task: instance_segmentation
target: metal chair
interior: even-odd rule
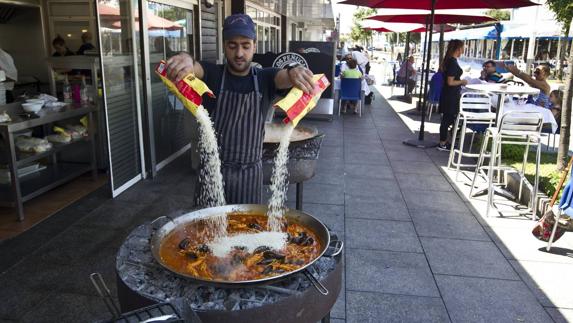
[[[532,219],[535,220],[539,179],[539,168],[541,153],[541,131],[543,123],[542,115],[535,112],[510,111],[502,115],[499,126],[487,128],[471,186],[470,193],[470,197],[473,197],[473,193],[477,177],[479,175],[485,178],[488,186],[487,190],[488,194],[487,203],[486,216],[489,216],[490,208],[495,207],[493,204],[494,190],[494,180],[493,175],[496,170],[498,174],[497,185],[501,184],[500,172],[505,171],[516,170],[514,168],[501,166],[501,152],[503,144],[524,145],[525,147],[522,169],[518,171],[520,178],[520,183],[518,200],[521,198],[522,188],[525,178],[525,167],[530,146],[536,146],[536,162],[534,182],[531,197],[531,201]],[[484,167],[484,159],[489,157],[489,164]],[[491,139],[491,150],[488,155],[487,151],[490,139]],[[487,169],[487,176],[485,172]]]
[[[496,115],[491,110],[491,98],[488,94],[484,93],[467,92],[462,94],[460,101],[460,109],[454,127],[452,142],[448,163],[448,169],[452,166],[456,166],[456,182],[460,171],[460,167],[475,167],[477,164],[462,164],[462,157],[479,157],[478,153],[471,153],[471,151],[476,133],[484,133],[488,127],[492,127],[495,123]],[[465,139],[466,133],[468,129],[472,130],[472,135],[468,151],[464,151]],[[455,143],[460,131],[458,148],[455,148]]]
[[[430,84],[428,96],[428,120],[430,120],[433,109],[436,108],[436,113],[438,108],[441,94],[444,82],[444,76],[443,72],[437,72],[431,77]]]
[[[342,106],[342,101],[345,100],[356,101],[359,106],[359,116],[363,115],[362,114],[362,79],[358,78],[341,78],[341,83],[339,93],[339,109],[338,113],[340,117]]]
[[[547,146],[547,151],[552,150],[557,150],[556,141],[557,135],[560,135],[560,124],[558,124],[558,127],[555,133],[553,133],[551,128],[548,128],[544,127],[541,132],[542,134],[547,136],[547,143],[546,148]],[[551,142],[551,137],[553,137],[553,139]]]

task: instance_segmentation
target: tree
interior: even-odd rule
[[[372,30],[366,30],[361,26],[361,22],[368,17],[376,14],[376,10],[371,8],[359,8],[354,12],[353,17],[353,25],[351,31],[350,38],[355,42],[366,44],[367,41],[371,39],[372,34]]]
[[[497,20],[501,21],[506,20],[510,20],[511,16],[511,15],[509,10],[491,9],[489,10],[487,10],[485,14]]]
[[[571,46],[568,59],[568,73],[567,78],[565,81],[565,86],[562,104],[560,139],[557,160],[557,168],[560,170],[564,169],[567,163],[571,131],[571,112],[573,100],[573,46]],[[569,0],[548,0],[547,4],[551,10],[555,13],[556,19],[563,24],[563,29],[568,31],[571,25],[573,18],[573,3]]]

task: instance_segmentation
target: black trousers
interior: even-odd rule
[[[448,135],[448,128],[455,123],[456,117],[457,119],[457,114],[445,113],[443,113],[441,122],[440,127],[440,141],[443,142],[447,141]]]

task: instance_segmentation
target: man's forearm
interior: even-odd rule
[[[277,73],[275,77],[275,87],[278,89],[287,89],[293,87],[293,85],[288,74],[289,70],[285,69],[283,69],[278,72]]]

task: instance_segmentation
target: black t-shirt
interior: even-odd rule
[[[449,57],[444,66],[446,77],[454,77],[454,80],[460,80],[460,78],[463,73],[463,71],[454,57]]]
[[[440,97],[440,112],[445,113],[454,114],[458,113],[459,109],[459,102],[461,90],[461,85],[455,86],[449,86],[447,82],[447,77],[454,77],[454,80],[460,80],[460,78],[463,73],[463,71],[459,65],[456,58],[450,56],[446,61],[444,65],[444,83]]]
[[[225,81],[225,91],[231,91],[241,93],[249,93],[255,91],[252,72],[245,76],[237,76],[232,74],[225,70],[225,65],[219,65],[207,62],[200,62],[204,72],[203,80],[218,98],[219,95],[223,72],[226,72]],[[276,89],[274,79],[277,73],[281,69],[275,68],[255,68],[259,87],[259,91],[262,95],[261,107],[265,112],[270,108],[276,94]],[[203,105],[210,114],[215,110],[217,102],[217,98],[214,99],[204,95],[203,100]]]
[[[77,55],[84,55],[84,52],[87,50],[91,50],[95,49],[94,45],[93,45],[90,43],[85,43],[81,45],[77,52]]]

